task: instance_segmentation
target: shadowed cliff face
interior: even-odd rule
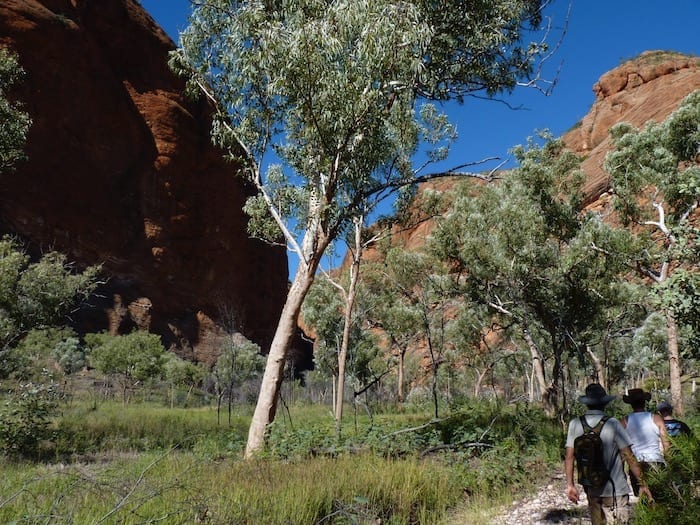
[[[251,189],[236,177],[237,167],[222,160],[221,152],[209,144],[209,108],[202,102],[190,102],[181,96],[182,84],[167,68],[167,52],[175,46],[135,0],[3,0],[0,4],[0,43],[16,52],[27,76],[14,94],[33,119],[26,150],[29,160],[19,165],[16,172],[0,177],[0,231],[21,236],[36,250],[59,249],[81,265],[102,263],[108,280],[93,308],[78,315],[83,330],[125,332],[137,325],[155,332],[182,355],[211,363],[225,330],[238,331],[265,347],[272,336],[287,290],[287,263],[285,251],[248,238],[242,206]]]

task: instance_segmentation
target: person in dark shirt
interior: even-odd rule
[[[662,416],[667,432],[668,436],[673,437],[683,434],[684,435],[691,435],[692,431],[686,423],[677,419],[673,418],[673,408],[671,404],[666,401],[661,401],[657,407],[657,412]]]

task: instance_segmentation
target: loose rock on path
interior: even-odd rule
[[[490,525],[538,525],[555,524],[590,525],[591,521],[585,494],[581,490],[581,500],[577,503],[570,502],[566,496],[566,482],[563,474],[554,474],[549,483],[541,487],[537,493],[520,500],[515,501],[492,521]]]

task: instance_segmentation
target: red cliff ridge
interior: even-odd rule
[[[664,51],[648,51],[602,75],[593,88],[596,99],[588,113],[574,128],[564,134],[563,138],[568,147],[585,158],[581,166],[586,174],[585,192],[589,203],[596,201],[609,189],[609,178],[603,169],[604,157],[611,147],[609,131],[616,123],[626,122],[640,129],[650,121],[661,123],[679,106],[683,98],[700,87],[700,58]]]
[[[209,140],[210,111],[205,103],[186,100],[182,94],[183,83],[167,68],[167,54],[175,45],[135,0],[3,0],[0,6],[0,43],[16,52],[27,76],[12,96],[21,101],[33,120],[26,149],[28,160],[0,178],[0,231],[20,236],[36,251],[56,249],[81,265],[103,264],[107,281],[92,309],[78,315],[82,330],[124,333],[137,326],[160,334],[167,346],[184,357],[212,364],[225,334],[238,332],[266,347],[272,336],[287,291],[287,262],[285,250],[248,238],[242,206],[252,189],[236,176],[237,166],[225,162]]]

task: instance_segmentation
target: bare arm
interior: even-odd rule
[[[565,473],[567,486],[566,491],[568,499],[576,504],[579,500],[579,492],[574,482],[574,449],[571,447],[566,447],[565,454]]]
[[[621,457],[627,464],[630,471],[639,481],[640,487],[639,492],[640,496],[644,495],[649,498],[650,501],[653,501],[653,497],[643,477],[643,473],[634,455],[631,450],[630,446],[620,449]]]
[[[659,429],[661,442],[663,449],[663,453],[665,457],[667,455],[671,445],[662,416],[658,414],[654,414],[653,420]]]

